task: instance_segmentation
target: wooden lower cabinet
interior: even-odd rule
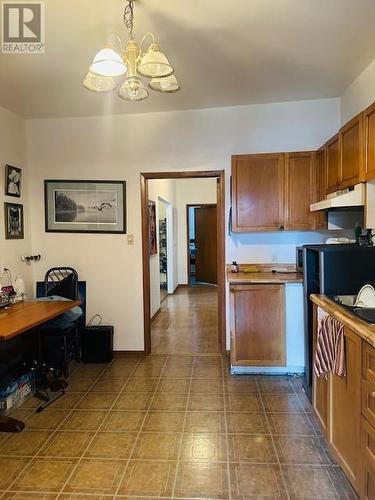
[[[230,286],[231,304],[231,365],[272,366],[285,366],[285,308],[284,285],[262,284],[252,285],[234,285]]]
[[[339,377],[335,375],[331,375],[329,379],[330,384],[329,389],[329,415],[328,438],[330,444],[347,476],[355,489],[359,491],[361,470],[360,466],[361,450],[359,445],[361,434],[361,416],[360,412],[361,404],[361,367],[362,357],[361,352],[362,346],[362,342],[361,338],[348,328],[344,328],[347,375],[344,377]]]
[[[367,422],[365,418],[362,418],[362,458],[362,492],[361,498],[368,500],[375,500],[375,431],[371,424]]]

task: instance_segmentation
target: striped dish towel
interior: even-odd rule
[[[344,337],[344,327],[339,321],[318,309],[318,325],[317,342],[314,363],[314,371],[316,376],[319,377],[323,375],[327,378],[329,372],[341,376],[346,376],[345,338]]]

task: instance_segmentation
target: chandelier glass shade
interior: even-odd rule
[[[134,12],[134,0],[128,0],[124,12],[123,19],[129,35],[128,40],[124,49],[119,37],[115,35],[119,45],[119,50],[116,50],[113,44],[108,44],[95,55],[83,83],[87,89],[97,92],[107,92],[115,90],[118,84],[116,77],[126,76],[118,91],[118,96],[126,101],[139,101],[147,98],[149,94],[147,89],[140,77],[152,79],[147,86],[151,89],[159,92],[172,93],[178,91],[180,87],[174,74],[174,69],[156,41],[153,33],[146,33],[139,45],[135,40],[133,34]],[[145,51],[143,47],[147,39],[152,39]]]

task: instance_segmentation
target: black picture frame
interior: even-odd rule
[[[22,169],[8,164],[6,164],[5,168],[5,172],[4,191],[6,196],[10,196],[19,198],[21,197],[22,179]]]
[[[45,213],[45,232],[50,233],[126,234],[126,181],[108,180],[79,180],[49,179],[44,181]],[[101,220],[101,214],[107,216],[106,220]],[[96,204],[88,205],[89,201]],[[85,218],[87,220],[76,220]]]
[[[14,203],[5,202],[4,205],[5,232],[5,239],[9,240],[20,239],[24,239],[24,224],[23,205]]]

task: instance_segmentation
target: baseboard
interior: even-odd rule
[[[160,313],[161,312],[161,308],[160,306],[151,318],[151,323],[155,320]]]
[[[119,351],[114,351],[114,357],[117,358],[124,358],[141,357],[145,356],[145,352],[143,351],[137,351],[125,350],[121,350]]]

